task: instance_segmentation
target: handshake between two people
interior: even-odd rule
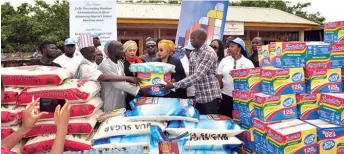
[[[157,84],[162,87],[163,87],[165,92],[170,90],[174,88],[173,84],[175,81],[175,79],[174,79],[167,81],[161,80],[157,83],[155,84]],[[135,77],[131,77],[128,81],[129,82],[136,85],[137,86],[139,86],[143,84],[143,80],[139,78]],[[146,96],[150,96],[149,91],[150,87],[142,87],[141,86],[140,91],[142,94],[142,95]]]

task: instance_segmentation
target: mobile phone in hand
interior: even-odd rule
[[[62,109],[63,105],[67,102],[66,101],[65,99],[61,99],[47,98],[40,98],[40,108],[39,106],[40,112],[49,112],[54,113],[57,106],[60,105]]]

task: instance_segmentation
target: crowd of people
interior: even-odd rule
[[[201,114],[221,114],[232,117],[233,104],[232,91],[234,90],[233,79],[231,75],[231,70],[238,69],[259,67],[257,47],[262,45],[262,39],[258,37],[253,38],[251,46],[252,50],[250,55],[243,40],[239,38],[228,37],[223,43],[221,40],[213,40],[209,46],[206,42],[207,38],[207,34],[202,28],[191,32],[190,41],[183,48],[185,54],[180,60],[173,57],[176,46],[171,40],[157,40],[150,37],[146,39],[145,48],[145,53],[142,57],[137,56],[138,46],[135,41],[129,40],[123,44],[118,41],[109,41],[104,45],[104,49],[99,48],[101,45],[99,35],[82,34],[77,41],[70,38],[66,39],[64,43],[64,50],[62,55],[58,50],[55,42],[51,41],[44,41],[40,44],[39,49],[41,56],[39,60],[24,64],[22,65],[34,65],[53,66],[65,68],[73,74],[73,78],[80,79],[85,79],[100,82],[102,87],[101,92],[101,97],[104,102],[103,111],[111,111],[115,109],[123,108],[130,109],[129,102],[137,96],[148,96],[148,89],[139,87],[141,80],[137,78],[135,73],[130,72],[129,68],[131,64],[137,63],[154,62],[159,62],[171,64],[175,66],[175,73],[172,74],[172,80],[162,85],[166,90],[173,90],[165,97],[178,98],[191,98],[196,100],[196,107]],[[24,113],[23,125],[19,130],[2,140],[2,151],[7,151],[16,145],[21,139],[35,124],[40,117],[48,113],[39,113],[35,107],[39,101],[37,100],[25,108]],[[62,108],[58,106],[55,112],[54,119],[57,126],[57,133],[51,153],[62,153],[64,141],[67,131],[70,106],[67,102]],[[1,91],[3,94],[4,86],[2,83]]]
[[[100,49],[101,45],[99,35],[82,34],[77,41],[69,38],[64,41],[64,53],[60,55],[54,42],[50,41],[43,41],[40,45],[39,49],[42,55],[40,60],[25,64],[26,65],[36,65],[55,66],[64,68],[68,70],[72,73],[74,78],[81,79],[86,79],[101,82],[102,89],[101,96],[104,102],[104,111],[110,111],[120,108],[125,108],[129,109],[129,102],[139,95],[147,96],[148,89],[137,87],[140,82],[135,73],[130,72],[129,68],[131,64],[150,62],[159,62],[171,64],[175,66],[175,73],[172,74],[172,80],[163,85],[165,89],[174,89],[165,97],[178,98],[194,98],[196,101],[196,107],[201,114],[215,114],[220,113],[231,117],[233,99],[232,92],[234,89],[231,73],[232,69],[237,69],[259,67],[257,47],[263,44],[261,37],[255,37],[252,41],[251,46],[252,50],[250,53],[246,48],[245,42],[242,39],[230,37],[223,41],[217,39],[212,41],[209,46],[206,42],[207,33],[201,29],[191,32],[190,40],[183,48],[185,55],[180,59],[173,57],[176,46],[171,40],[158,40],[150,37],[146,39],[144,54],[140,58],[138,55],[138,46],[135,41],[129,40],[123,44],[118,41],[110,41],[105,44],[104,49]]]

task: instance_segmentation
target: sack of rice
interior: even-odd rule
[[[1,78],[4,83],[4,85],[8,86],[19,87],[33,87],[42,86],[57,85],[61,84],[64,80],[71,77],[72,75],[68,70],[61,68],[57,67],[43,66],[22,66],[20,67],[8,67],[2,68]]]
[[[200,116],[200,120],[198,123],[183,121],[173,121],[169,122],[168,126],[165,131],[174,136],[179,135],[187,131],[191,133],[190,134],[191,138],[194,134],[204,134],[209,136],[225,135],[223,136],[231,137],[235,136],[243,132],[244,130],[237,124],[231,119],[228,116],[211,114],[209,115],[202,115]]]
[[[55,137],[55,134],[49,134],[51,135],[43,136],[38,136],[34,138],[32,138],[23,146],[22,151],[23,154],[35,154],[47,152],[51,152],[50,151],[53,145]],[[91,147],[91,143],[88,139],[89,135],[82,135],[76,134],[78,135],[67,135],[65,139],[64,148],[65,151],[80,151],[89,150]]]
[[[150,129],[151,132],[150,137],[150,144],[149,149],[150,147],[150,153],[154,154],[167,153],[183,153],[185,144],[189,138],[190,137],[188,132],[185,133],[175,138],[168,138],[159,127],[153,126],[151,126]]]
[[[151,125],[155,125],[159,127],[163,130],[165,130],[166,126],[167,125],[161,122],[144,121],[130,122],[126,120],[126,117],[120,116],[114,116],[116,117],[111,117],[102,122],[97,131],[93,137],[92,141],[104,138],[106,138],[114,136],[131,135],[144,134],[149,134],[150,132],[150,127]]]
[[[72,119],[76,118],[80,118],[87,117],[92,115],[99,109],[100,109],[103,104],[103,102],[100,97],[95,97],[89,101],[85,103],[75,104],[71,104],[70,117]],[[50,113],[43,116],[39,119],[39,121],[46,120],[52,120],[54,117],[54,113]],[[19,114],[20,116],[20,113]]]
[[[21,88],[11,87],[6,87],[4,91],[4,95],[2,101],[1,99],[1,104],[16,104],[17,99],[22,90]]]
[[[116,149],[135,147],[144,147],[144,149],[148,149],[149,145],[150,138],[149,134],[144,134],[146,135],[131,135],[119,136],[111,137],[95,140],[91,143],[93,143],[91,148],[100,150],[103,149],[107,149],[118,148]]]
[[[1,105],[1,125],[4,126],[12,126],[17,124],[20,123],[20,116],[19,118],[18,113],[24,110],[26,108],[23,106],[16,107],[15,105]]]
[[[140,121],[144,120],[151,121],[162,121],[181,120],[195,122],[199,122],[199,113],[193,106],[193,100],[191,99],[166,98],[148,97],[141,97],[135,99],[130,103],[132,110],[126,113],[127,120],[132,121]]]
[[[57,86],[38,87],[32,88],[26,88],[22,91],[17,100],[17,105],[24,105],[28,104],[32,102],[32,97],[33,95],[35,99],[40,98],[47,98],[66,99],[71,103],[79,103],[86,102],[90,100],[98,94],[101,88],[99,83],[97,82],[85,80],[71,79],[69,79],[64,81],[61,85]]]
[[[1,139],[3,139],[10,135],[19,129],[19,125],[14,125],[16,126],[6,127],[1,127]]]
[[[93,130],[94,127],[97,122],[97,118],[102,112],[101,110],[97,110],[96,113],[91,116],[86,118],[74,119],[70,119],[69,122],[68,126],[68,130],[67,134],[90,134]],[[50,121],[45,121],[37,122],[35,126],[23,137],[27,138],[32,137],[40,135],[49,134],[55,134],[57,130],[56,131],[56,126],[54,121],[52,120]]]

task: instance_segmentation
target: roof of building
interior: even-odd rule
[[[234,6],[229,6],[227,14],[227,21],[249,22],[272,23],[285,23],[300,24],[319,25],[316,23],[308,20],[286,12],[277,9],[269,8],[248,7]],[[142,4],[135,3],[137,4],[117,4],[116,9],[117,17],[120,18],[138,19],[136,18],[145,19],[162,19],[179,20],[181,5],[161,4],[148,4],[140,3]]]

